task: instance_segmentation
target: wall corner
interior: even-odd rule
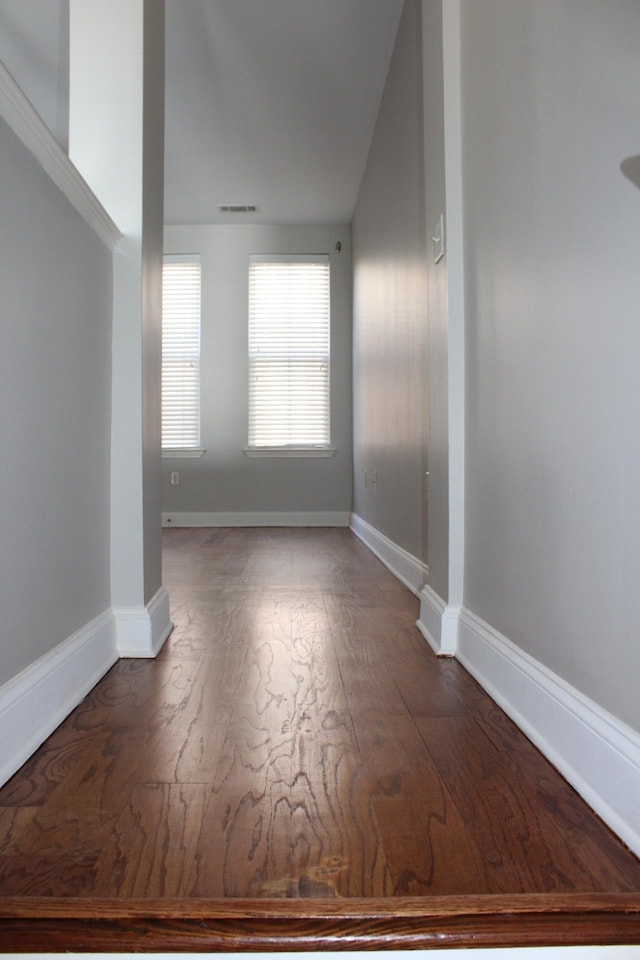
[[[461,607],[446,604],[429,585],[423,587],[420,593],[420,616],[416,625],[437,656],[455,657],[458,647],[458,635]]]

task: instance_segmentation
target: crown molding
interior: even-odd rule
[[[106,246],[112,251],[123,235],[89,187],[42,119],[4,65],[0,61],[0,115],[35,158],[42,168]]]

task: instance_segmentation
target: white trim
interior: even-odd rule
[[[457,606],[463,604],[465,549],[465,388],[465,306],[463,173],[461,74],[461,0],[447,0],[442,6],[443,38],[443,67],[446,248],[445,257],[447,284],[448,344],[447,348],[448,404],[448,504],[449,515],[448,598],[450,604]]]
[[[169,612],[169,597],[167,592],[162,586],[146,606],[136,607],[120,607],[113,610],[115,621],[117,654],[121,657],[142,658],[155,658],[173,629]]]
[[[300,263],[330,263],[330,255],[327,253],[320,253],[314,254],[310,253],[308,254],[250,254],[249,259],[249,263],[279,263],[286,264],[291,262]]]
[[[323,446],[321,447],[253,447],[244,449],[245,455],[251,458],[328,458],[334,456],[337,448],[329,446]]]
[[[347,527],[349,523],[349,511],[281,511],[277,512],[168,512],[162,513],[162,527],[320,527]]]
[[[463,608],[460,619],[457,658],[608,825],[640,857],[640,735],[610,714],[468,610]]]
[[[201,263],[202,258],[200,253],[194,253],[173,254],[167,253],[163,254],[163,262],[176,263],[191,263],[196,262]]]
[[[112,251],[123,235],[89,187],[60,145],[4,65],[0,61],[0,115],[31,153],[51,179],[106,246]]]
[[[420,591],[420,617],[416,625],[437,656],[455,656],[458,642],[458,626],[461,610],[460,606],[448,606],[431,587],[427,585]]]
[[[206,453],[206,449],[202,448],[162,448],[162,459],[199,459]]]
[[[113,617],[110,609],[94,619],[6,683],[0,689],[0,786],[9,779],[81,701],[117,660]]]
[[[419,597],[421,588],[428,576],[428,567],[420,560],[398,545],[361,518],[355,514],[351,514],[350,529],[384,564],[412,593]]]

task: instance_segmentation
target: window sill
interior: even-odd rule
[[[162,451],[162,459],[194,459],[201,458],[206,453],[206,449],[184,448],[164,448]]]
[[[328,458],[334,456],[336,449],[335,447],[253,447],[244,449],[244,453],[251,458]]]

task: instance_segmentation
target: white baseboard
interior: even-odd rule
[[[420,592],[420,617],[416,625],[437,656],[455,656],[458,642],[458,626],[461,610],[459,606],[448,606],[431,587],[427,585]]]
[[[457,658],[561,773],[565,778],[636,855],[640,853],[640,735],[607,712],[470,612],[463,609],[460,616]]]
[[[406,551],[355,514],[351,514],[350,529],[385,565],[408,589],[418,596],[423,585],[428,575],[428,568],[423,562]]]
[[[167,592],[162,586],[146,606],[114,608],[116,650],[119,657],[150,658],[156,657],[174,627],[170,620],[169,605],[169,597]]]
[[[168,527],[317,527],[348,527],[350,515],[348,511],[250,511],[248,512],[163,512],[162,517],[162,527]]]
[[[113,615],[110,610],[91,621],[0,688],[0,786],[10,778],[80,702],[117,660]]]

